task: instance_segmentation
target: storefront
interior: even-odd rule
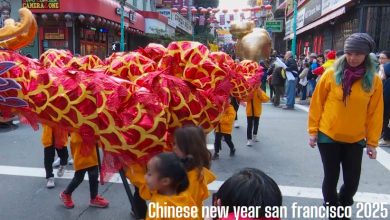
[[[92,5],[90,0],[52,0],[48,1],[34,0],[22,0],[22,5],[30,9],[36,16],[39,25],[38,50],[39,55],[49,48],[66,49],[70,50],[75,54],[85,55],[90,54],[94,54],[103,59],[111,53],[111,45],[120,39],[120,20],[121,8],[118,2],[114,0],[94,0]],[[145,20],[143,16],[130,8],[125,7],[124,19],[125,33],[125,42],[128,42],[130,35],[144,35],[145,29]]]
[[[390,35],[390,19],[386,19],[390,17],[390,2],[383,0],[378,0],[374,3],[371,1],[363,1],[358,2],[354,0],[312,0],[308,1],[302,1],[298,10],[297,23],[297,54],[308,54],[312,52],[320,54],[327,49],[342,50],[344,45],[344,40],[353,33],[360,32],[365,32],[371,35],[374,39],[377,45],[376,52],[390,48],[390,41],[388,40]],[[284,39],[288,41],[288,48],[291,48],[291,39],[293,38],[292,25],[292,13],[290,13],[286,23],[286,31]]]

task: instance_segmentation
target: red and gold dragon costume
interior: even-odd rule
[[[161,45],[153,44],[133,52],[115,53],[104,61],[93,55],[74,57],[69,51],[59,50],[49,50],[42,54],[39,61],[27,58],[14,51],[30,43],[36,33],[37,25],[30,11],[23,8],[19,11],[21,18],[20,22],[9,21],[0,31],[0,68],[0,110],[5,116],[17,113],[37,129],[37,123],[45,123],[63,128],[64,131],[76,131],[81,134],[83,140],[90,143],[101,142],[106,158],[114,159],[116,163],[110,165],[116,168],[135,161],[144,161],[169,146],[169,139],[175,128],[187,124],[201,125],[207,133],[215,128],[231,94],[244,101],[259,84],[262,70],[256,62],[244,61],[236,65],[229,56],[222,52],[212,53],[203,45],[195,42],[173,42],[166,48]]]

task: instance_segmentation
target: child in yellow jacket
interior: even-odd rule
[[[211,154],[207,148],[206,136],[203,129],[197,126],[182,126],[184,127],[177,128],[174,133],[174,138],[173,151],[182,161],[186,169],[189,181],[189,186],[186,192],[191,195],[198,208],[199,214],[198,216],[201,216],[201,210],[203,203],[210,195],[210,193],[207,186],[216,179],[215,174],[210,170],[211,162]]]
[[[66,208],[73,208],[74,206],[71,196],[73,192],[81,183],[84,179],[85,173],[88,172],[89,181],[90,189],[90,206],[104,208],[108,206],[109,202],[104,198],[98,194],[98,178],[99,174],[98,165],[98,158],[96,146],[84,146],[87,145],[83,141],[81,136],[77,133],[72,132],[71,135],[71,139],[70,144],[72,153],[74,160],[74,165],[75,173],[73,178],[65,190],[60,194],[60,198],[63,202]],[[90,153],[85,151],[90,148]]]
[[[215,136],[214,147],[215,151],[212,159],[215,160],[219,158],[219,151],[221,150],[221,146],[222,138],[222,136],[230,149],[230,156],[234,156],[236,150],[232,141],[232,137],[231,135],[234,121],[236,116],[236,112],[232,104],[233,98],[231,98],[231,102],[225,110],[221,117],[220,121],[215,130]]]
[[[64,173],[66,166],[68,162],[68,151],[66,146],[68,141],[68,132],[58,128],[53,128],[47,125],[42,125],[43,130],[42,135],[42,143],[44,147],[44,165],[46,173],[47,185],[46,183],[47,188],[51,188],[55,187],[53,169],[52,165],[55,157],[55,151],[57,151],[58,156],[60,159],[60,166],[57,173],[57,177],[62,177]]]
[[[246,145],[248,146],[252,146],[253,142],[253,141],[258,142],[257,135],[259,123],[260,116],[262,112],[262,103],[267,102],[270,100],[269,98],[264,91],[259,88],[257,88],[253,94],[253,96],[247,100],[246,112],[247,118],[247,139],[248,141]]]
[[[134,185],[138,187],[141,197],[146,200],[149,200],[148,209],[146,220],[151,219],[157,220],[164,219],[168,220],[173,219],[202,219],[198,215],[197,207],[190,194],[186,193],[189,183],[185,168],[179,158],[175,154],[170,152],[171,153],[162,153],[155,156],[148,162],[147,169],[137,164],[130,166],[127,171],[126,175]]]

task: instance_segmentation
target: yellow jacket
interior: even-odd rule
[[[199,215],[200,217],[201,215],[202,208],[203,204],[203,201],[207,199],[210,195],[208,188],[208,184],[209,184],[215,180],[216,180],[216,176],[213,172],[206,168],[202,168],[201,172],[196,168],[188,172],[187,171],[187,175],[189,180],[189,186],[187,190],[185,192],[189,193],[198,207]]]
[[[247,100],[246,111],[246,113],[247,117],[251,116],[260,117],[260,116],[262,112],[262,104],[260,103],[267,102],[270,100],[266,93],[259,88],[254,92],[253,97],[253,98]],[[254,114],[252,111],[252,105],[253,107]]]
[[[159,194],[157,191],[150,191],[147,186],[146,181],[144,176],[146,172],[146,168],[138,164],[134,164],[127,169],[126,174],[127,178],[129,178],[130,182],[139,188],[139,193],[142,198],[150,201],[148,206],[148,210],[146,219],[155,219],[153,220],[166,219],[202,219],[199,215],[199,211],[197,210],[197,206],[194,200],[188,190],[185,191],[177,195],[172,195],[168,196]],[[162,212],[158,210],[158,206],[159,207],[163,209],[167,208],[168,209],[180,206],[186,208],[190,207],[195,210],[196,214],[194,218],[188,217],[177,217],[171,216],[174,214],[173,212]],[[169,213],[172,215],[170,216],[161,216]]]
[[[217,132],[228,134],[231,134],[232,132],[233,124],[235,119],[236,113],[235,109],[234,108],[230,103],[229,105],[225,110],[222,115],[218,125],[217,126],[215,130]]]
[[[336,84],[335,74],[332,67],[324,73],[316,87],[310,105],[308,125],[308,130],[310,135],[316,135],[320,131],[335,141],[347,143],[354,143],[366,139],[369,146],[377,146],[380,135],[381,135],[383,111],[383,93],[382,83],[378,75],[375,74],[371,91],[366,93],[363,89],[361,80],[356,81],[352,86],[352,92],[347,98],[346,105],[343,101],[343,93],[342,86]]]
[[[70,143],[71,151],[74,161],[74,162],[73,166],[76,171],[99,165],[98,164],[98,160],[97,157],[96,146],[86,146],[84,142],[83,144],[82,138],[78,133],[72,132],[71,134],[71,138]]]
[[[53,146],[60,147],[67,146],[68,138],[68,132],[62,129],[55,128],[51,128],[50,126],[43,124],[42,125],[43,130],[42,133],[42,138],[41,138],[43,146],[46,148],[46,147]]]

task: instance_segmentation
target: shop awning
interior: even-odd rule
[[[113,0],[92,0],[94,1],[88,0],[60,0],[59,9],[29,9],[34,13],[73,13],[91,15],[101,17],[115,22],[120,23],[120,16],[117,12],[117,9],[121,7],[117,1]],[[139,30],[143,32],[145,31],[145,21],[144,17],[140,14],[136,12],[133,13],[135,17],[134,22],[125,17],[125,23],[130,27]],[[125,7],[125,12],[130,12],[131,8]]]
[[[345,7],[341,7],[335,11],[313,22],[299,29],[298,29],[296,34],[298,35],[307,31],[322,24],[339,16],[345,13],[346,9]],[[293,33],[290,34],[283,39],[285,40],[292,39],[293,37]]]

